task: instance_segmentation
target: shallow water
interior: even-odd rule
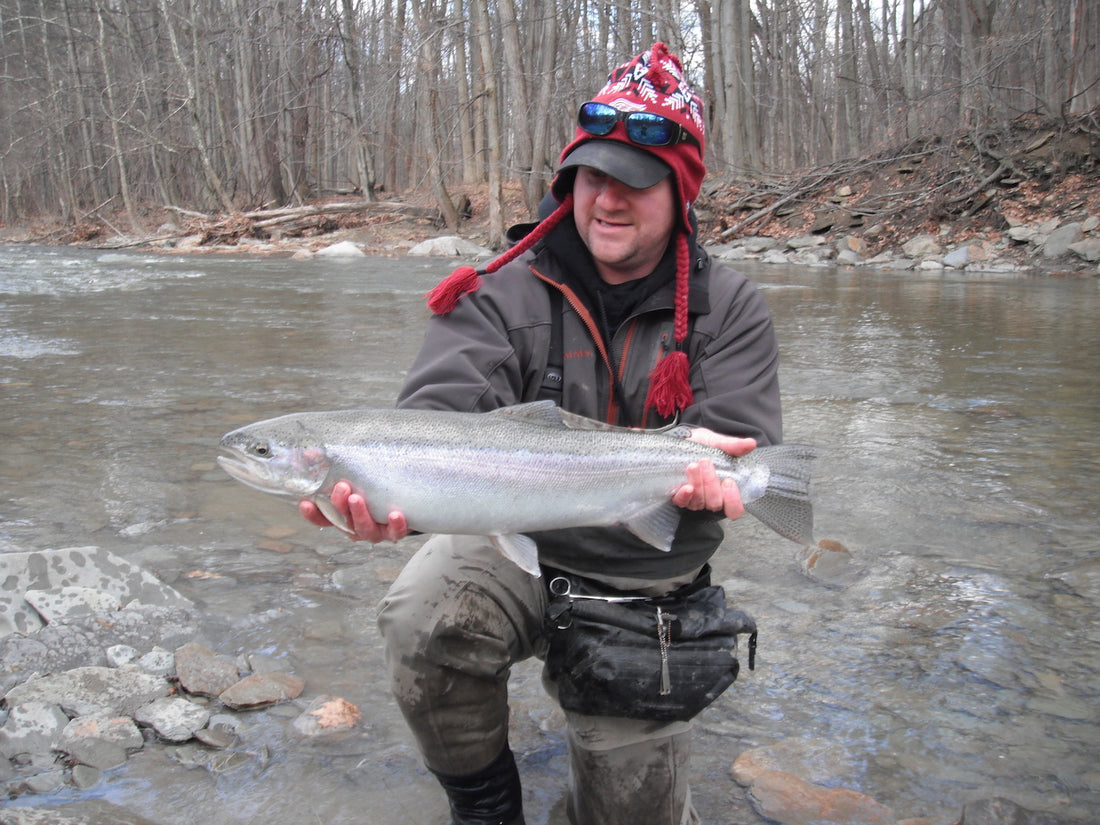
[[[904,816],[956,814],[966,800],[997,795],[1083,823],[1100,810],[1100,740],[1097,506],[1100,502],[1100,286],[1096,281],[988,280],[936,274],[852,272],[771,267],[752,269],[774,313],[782,347],[787,440],[814,443],[821,451],[814,488],[818,535],[844,543],[866,572],[847,588],[830,588],[801,574],[797,548],[748,519],[733,526],[715,564],[719,579],[762,626],[759,664],[699,719],[693,788],[704,822],[760,823],[727,771],[738,752],[787,737],[819,737],[845,749],[832,783],[866,792]],[[89,791],[16,800],[21,805],[99,798],[142,810],[161,823],[269,823],[442,823],[445,805],[421,768],[385,685],[374,607],[418,539],[371,549],[305,524],[292,505],[232,482],[213,462],[221,433],[247,422],[295,410],[390,405],[428,317],[421,295],[455,265],[449,261],[398,260],[308,261],[108,253],[48,248],[0,249],[0,424],[6,437],[0,465],[0,552],[96,544],[151,569],[203,608],[217,649],[281,657],[307,680],[306,698],[333,692],[362,707],[364,733],[337,743],[314,745],[287,733],[293,706],[250,715],[238,758],[214,770],[189,766],[189,749],[148,749]],[[565,772],[560,718],[541,691],[535,662],[514,672],[513,744],[522,767],[530,823],[557,823]]]

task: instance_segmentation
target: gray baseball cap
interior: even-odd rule
[[[571,152],[560,164],[558,174],[566,170],[583,166],[596,169],[635,189],[647,189],[665,178],[672,170],[664,161],[647,151],[620,141],[596,139],[584,142]]]

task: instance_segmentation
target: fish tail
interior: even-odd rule
[[[783,444],[758,448],[748,455],[758,463],[767,466],[769,472],[767,485],[762,495],[745,504],[745,510],[782,536],[802,544],[813,544],[813,514],[809,491],[811,474],[810,467],[816,453],[812,447],[795,444]]]

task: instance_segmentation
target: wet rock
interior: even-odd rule
[[[102,777],[103,771],[97,768],[81,764],[77,764],[72,767],[71,775],[72,781],[74,786],[80,789],[87,789],[93,787],[98,784]]]
[[[107,648],[105,652],[108,666],[116,668],[131,663],[138,655],[137,649],[129,645],[118,644]]]
[[[57,704],[33,700],[13,706],[0,732],[0,755],[10,759],[20,753],[48,753],[56,742],[69,722],[69,718]]]
[[[304,691],[305,682],[300,678],[288,673],[267,673],[265,674],[253,674],[239,681],[221,693],[218,697],[226,706],[236,710],[258,708],[297,698]]]
[[[10,807],[4,808],[0,814],[0,825],[155,825],[154,822],[137,813],[101,800],[91,800],[66,805],[25,808]]]
[[[1059,825],[1060,820],[1051,815],[1028,810],[1007,799],[1001,797],[967,803],[964,807],[960,825]]]
[[[52,770],[40,773],[27,778],[25,781],[25,786],[31,793],[42,794],[51,793],[61,788],[65,783],[65,773],[61,770]]]
[[[856,561],[849,550],[840,542],[829,539],[821,539],[817,546],[805,546],[800,555],[800,564],[802,573],[817,582],[833,587],[841,588],[850,585],[866,573],[866,567]]]
[[[210,717],[209,710],[185,699],[177,697],[163,697],[139,709],[133,718],[137,723],[151,728],[161,737],[172,742],[182,742],[191,739],[197,731],[205,727]]]
[[[48,657],[49,651],[44,643],[35,638],[16,635],[11,635],[0,640],[0,692],[4,692],[42,669],[39,664]]]
[[[130,717],[82,716],[73,719],[62,733],[55,748],[66,753],[76,762],[102,770],[109,770],[125,763],[131,751],[141,750],[144,744],[143,737]]]
[[[325,695],[314,699],[293,723],[294,729],[303,735],[311,737],[324,737],[347,733],[357,728],[362,723],[362,714],[357,706],[340,697]]]
[[[1100,561],[1089,561],[1058,572],[1047,573],[1047,578],[1056,582],[1058,587],[1067,590],[1074,595],[1092,602],[1100,601]]]
[[[112,669],[98,666],[90,666],[75,669],[58,674],[35,678],[11,689],[4,697],[8,706],[13,707],[33,701],[59,705],[71,716],[84,716],[100,714],[119,715],[132,715],[141,707],[157,698],[168,694],[170,687],[164,679],[137,671]]]
[[[738,756],[732,767],[733,778],[742,786],[749,786],[764,772],[770,770],[793,774],[815,783],[828,782],[855,771],[856,767],[851,755],[844,747],[829,740],[818,738],[787,738],[773,744],[745,751]]]
[[[827,788],[808,783],[794,775],[767,769],[758,775],[749,790],[747,799],[762,816],[786,825],[895,825],[896,818],[892,810],[864,794],[843,788]]]
[[[176,649],[174,657],[176,674],[181,687],[191,694],[216,697],[238,681],[239,675],[236,665],[218,656],[209,648],[197,642],[189,642]]]
[[[194,738],[206,746],[216,749],[223,750],[230,747],[236,742],[237,738],[236,734],[230,729],[218,726],[203,728],[195,731]]]
[[[24,597],[24,592],[31,591],[53,592],[68,588],[90,588],[113,597],[124,605],[136,600],[141,604],[183,608],[193,607],[189,601],[146,571],[103,549],[91,546],[29,552],[0,553],[0,580],[4,581],[4,588],[0,592],[0,636],[15,632],[32,633],[46,623]]]
[[[167,677],[172,677],[176,676],[175,665],[175,657],[173,653],[158,647],[151,650],[137,660],[136,664],[138,668],[147,673]]]
[[[122,605],[116,596],[93,588],[82,586],[65,586],[52,590],[26,590],[23,595],[25,600],[35,609],[45,622],[50,623],[66,617],[98,612],[112,612],[121,609]]]

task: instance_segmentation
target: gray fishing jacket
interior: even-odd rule
[[[409,370],[398,403],[398,407],[478,412],[552,396],[566,410],[605,422],[654,427],[670,423],[644,407],[651,370],[673,345],[674,280],[671,272],[607,335],[579,267],[594,269],[587,255],[578,256],[574,224],[570,220],[518,259],[483,278],[479,290],[464,295],[450,314],[430,318],[420,352]],[[723,434],[755,438],[760,445],[779,443],[782,433],[778,375],[778,349],[768,308],[754,285],[741,272],[715,262],[692,244],[694,265],[690,280],[689,307],[691,330],[687,346],[694,401],[679,417],[682,424],[706,427]],[[695,570],[708,560],[724,537],[718,514],[684,511],[671,554],[659,551],[620,527],[580,528],[536,533],[541,563],[598,578],[671,579]],[[560,312],[561,372],[560,392],[548,395],[544,385],[553,334],[552,313]]]

